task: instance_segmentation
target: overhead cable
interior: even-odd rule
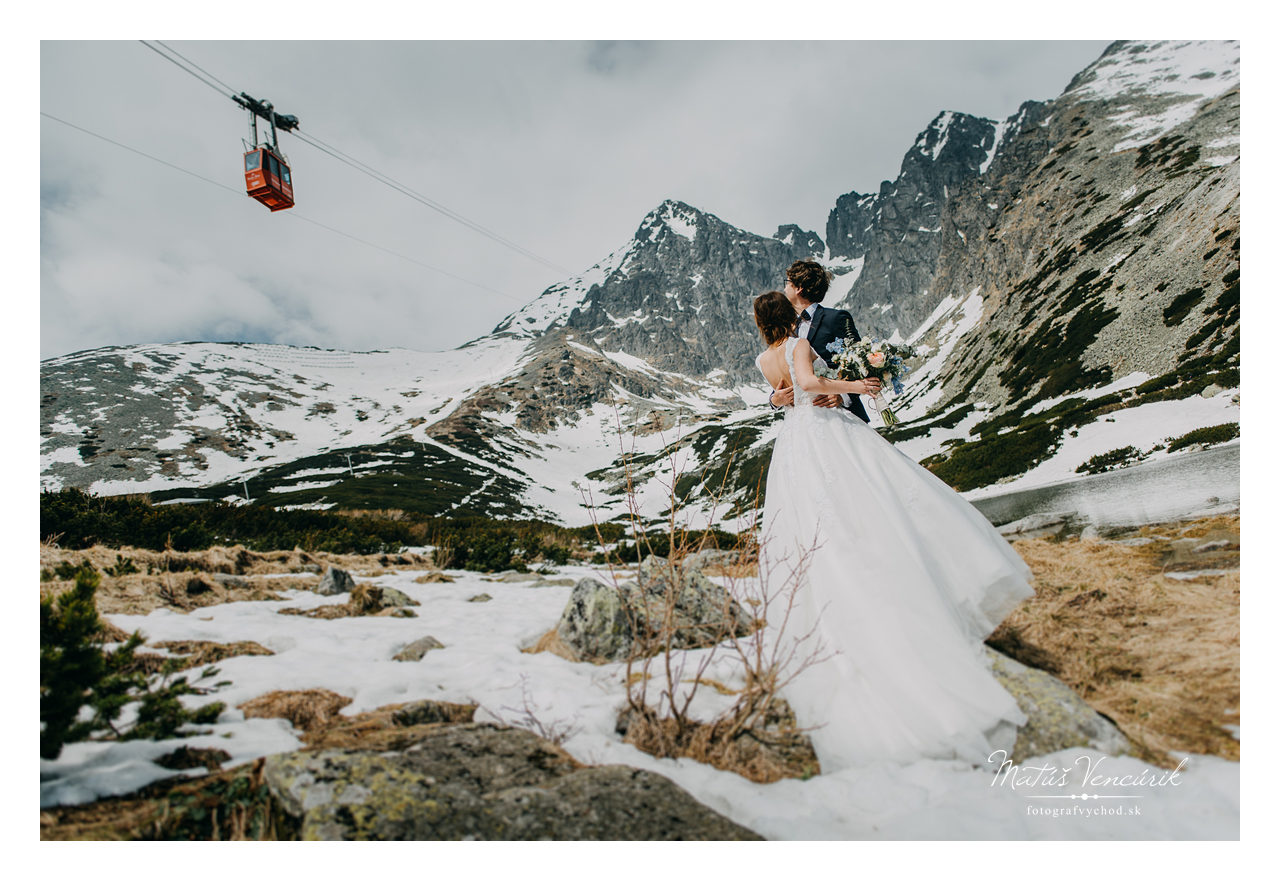
[[[286,215],[322,228],[331,232],[471,286],[490,292],[521,304],[528,301],[476,282],[390,249],[358,237],[305,216],[292,210]],[[43,111],[41,116],[148,159],[222,189],[243,196],[243,191],[199,174],[133,147]]]

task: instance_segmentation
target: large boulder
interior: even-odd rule
[[[583,767],[560,748],[525,730],[473,723],[428,730],[410,748],[394,751],[339,750],[303,751],[267,757],[263,777],[282,811],[299,823],[300,838],[312,840],[759,840],[759,836],[712,811],[663,776],[623,766]]]
[[[639,565],[637,580],[615,587],[586,577],[576,584],[557,625],[555,636],[583,661],[604,662],[625,660],[629,655],[654,653],[665,647],[668,634],[673,648],[690,649],[715,645],[731,635],[746,636],[754,626],[753,618],[724,589],[693,568],[672,564],[664,558],[651,556]]]
[[[1120,755],[1132,751],[1128,740],[1112,721],[1095,711],[1066,684],[1047,672],[1026,666],[990,648],[983,646],[992,663],[992,671],[1000,683],[1014,698],[1028,718],[1028,723],[1018,729],[1016,742],[1009,758],[1015,765],[1035,756],[1045,755],[1064,749],[1080,747],[1095,749],[1111,755]]]
[[[657,630],[668,605],[673,605],[675,630],[673,646],[679,648],[694,648],[717,644],[729,634],[745,636],[752,631],[753,619],[730,595],[726,589],[714,583],[696,567],[702,562],[698,557],[691,558],[690,564],[675,564],[662,557],[650,556],[641,563],[637,572],[637,585],[631,589],[631,600],[637,605],[643,600],[644,616],[652,630]]]
[[[555,630],[555,634],[561,644],[578,658],[599,661],[625,660],[633,644],[635,628],[624,593],[619,589],[591,578],[583,578],[575,585]]]

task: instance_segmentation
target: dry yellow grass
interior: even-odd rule
[[[95,600],[100,614],[146,614],[160,607],[184,611],[227,602],[282,599],[275,590],[314,588],[326,568],[338,567],[362,576],[374,577],[403,569],[416,570],[431,568],[430,558],[419,554],[389,555],[343,555],[307,551],[254,552],[239,546],[220,546],[197,552],[155,551],[127,547],[114,548],[98,545],[82,550],[66,550],[42,543],[40,551],[40,568],[52,573],[61,563],[75,566],[87,561],[102,573]],[[73,581],[55,579],[41,582],[41,599],[72,588]],[[244,579],[244,584],[229,587],[214,580],[213,574],[232,575]],[[110,574],[121,560],[129,561],[139,571],[119,576]],[[425,577],[443,575],[434,572]]]
[[[720,723],[694,723],[683,729],[674,718],[657,719],[652,715],[624,709],[625,728],[624,741],[657,757],[681,757],[690,758],[721,770],[732,771],[756,783],[769,783],[788,778],[807,778],[820,772],[820,764],[808,738],[796,725],[794,717],[784,702],[774,700],[764,724],[745,732],[743,736],[726,736],[732,725],[728,720]]]
[[[541,636],[535,644],[521,650],[525,653],[534,653],[547,652],[570,661],[577,662],[580,658],[577,652],[563,641],[558,635],[556,628],[552,628]]]
[[[399,750],[409,747],[426,732],[435,730],[442,726],[472,722],[477,706],[473,704],[461,704],[439,701],[424,701],[387,705],[349,717],[338,715],[331,718],[327,724],[314,726],[302,734],[308,750],[328,749]],[[425,712],[421,709],[425,704],[427,708]]]
[[[83,805],[56,807],[40,811],[41,840],[87,841],[162,840],[296,840],[296,829],[282,827],[282,815],[271,810],[272,803],[263,776],[263,758],[251,763],[191,780],[179,777],[161,781],[128,796],[106,798]]]
[[[324,689],[311,689],[299,691],[273,691],[239,705],[246,718],[284,718],[296,728],[304,732],[326,728],[335,723],[342,708],[351,703],[352,699]]]
[[[1171,767],[1170,750],[1217,755],[1238,761],[1240,744],[1223,725],[1239,723],[1240,679],[1239,636],[1239,517],[1219,517],[1184,525],[1146,527],[1136,537],[1150,542],[1133,546],[1114,541],[1075,539],[1058,542],[1047,539],[1022,540],[1014,545],[1035,573],[1035,596],[1014,611],[988,641],[998,648],[1053,673],[1075,689],[1091,706],[1113,719],[1147,759]],[[1228,570],[1187,580],[1169,578],[1165,572]],[[1221,546],[1197,551],[1211,542]]]
[[[269,656],[275,653],[254,641],[240,641],[232,643],[221,643],[199,640],[149,642],[145,647],[169,652],[170,656],[160,655],[153,652],[139,651],[134,654],[135,663],[132,669],[150,674],[159,672],[171,661],[178,660],[175,672],[216,664],[231,657],[242,656]],[[116,628],[118,634],[124,634]]]
[[[133,562],[142,572],[190,571],[247,575],[305,573],[310,565],[316,573],[333,566],[362,574],[384,574],[389,571],[433,569],[430,557],[415,553],[362,555],[304,551],[296,548],[290,551],[252,551],[240,546],[216,546],[207,550],[190,552],[158,551],[128,547],[119,548],[96,545],[86,549],[70,550],[42,544],[40,551],[40,567],[51,569],[62,561],[74,565],[84,560],[103,570],[116,564],[118,555]]]
[[[717,680],[703,677],[705,678],[689,678],[681,680],[682,682],[708,686],[720,694],[728,696],[737,695],[743,690],[739,688],[735,689],[725,685]]]
[[[187,572],[164,572],[155,575],[133,574],[116,577],[103,575],[94,597],[99,614],[125,614],[144,615],[158,608],[186,611],[227,602],[283,599],[274,590],[281,589],[305,589],[318,583],[319,575],[284,579],[249,578],[245,587],[227,587],[213,581],[203,573]],[[54,580],[40,583],[41,599],[67,591],[74,586],[74,582]]]

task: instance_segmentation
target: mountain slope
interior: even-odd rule
[[[938,114],[906,152],[899,177],[873,194],[839,196],[822,237],[786,224],[771,238],[747,232],[682,202],[668,199],[643,218],[633,238],[579,277],[552,286],[485,336],[451,352],[346,352],[228,343],[117,347],[42,362],[42,486],[80,486],[104,493],[152,491],[157,497],[257,498],[289,505],[402,508],[436,513],[533,514],[584,523],[589,503],[605,518],[627,512],[629,486],[649,517],[686,498],[707,517],[750,507],[760,491],[776,426],[753,362],[760,345],[750,316],[751,297],[778,285],[792,260],[818,256],[838,272],[827,302],[851,309],[862,332],[907,337],[920,346],[893,439],[962,490],[1012,480],[1061,453],[1068,435],[1118,409],[1140,408],[1239,385],[1239,48],[1235,43],[1115,43],[1050,102],[1028,102],[1003,122],[948,111]]]

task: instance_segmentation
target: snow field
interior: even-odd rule
[[[656,759],[622,742],[614,730],[616,712],[624,701],[625,664],[575,664],[547,653],[527,654],[519,651],[554,626],[573,588],[489,582],[475,572],[454,571],[455,583],[418,585],[415,571],[358,579],[396,588],[420,602],[416,618],[353,618],[328,621],[276,614],[281,607],[311,608],[344,600],[291,590],[283,602],[241,602],[200,609],[184,615],[161,609],[146,616],[109,615],[120,628],[140,628],[148,639],[254,640],[277,653],[270,657],[234,657],[217,666],[230,685],[200,701],[223,700],[229,708],[210,734],[187,740],[71,745],[57,761],[41,761],[41,806],[79,802],[127,791],[170,774],[149,761],[183,744],[225,749],[235,764],[301,745],[290,726],[280,719],[243,719],[235,705],[275,689],[325,688],[353,698],[343,714],[355,714],[387,704],[424,699],[479,703],[476,720],[528,725],[526,708],[545,729],[569,733],[562,746],[584,763],[623,763],[667,776],[708,806],[772,839],[945,838],[1065,839],[1076,838],[1234,838],[1239,836],[1239,765],[1214,757],[1191,756],[1174,781],[1160,786],[1122,787],[1129,799],[1075,800],[1072,793],[1118,794],[1116,785],[1083,785],[1089,760],[1097,764],[1092,775],[1165,774],[1132,758],[1105,757],[1093,750],[1070,750],[1024,762],[1022,774],[1042,777],[1034,786],[956,762],[924,761],[906,767],[874,765],[811,778],[760,785],[687,759]],[[427,653],[419,663],[390,660],[406,644],[429,634],[447,646]],[[706,719],[732,700],[705,686],[699,690],[695,713]],[[706,675],[731,686],[741,675],[726,652]],[[1123,803],[1141,806],[1140,815],[1120,816],[1086,812]],[[558,576],[609,578],[607,571],[567,565]],[[706,650],[679,653],[689,677]],[[1058,784],[1031,766],[1060,769]],[[1046,806],[1070,812],[1056,816],[1031,812]],[[473,604],[468,598],[483,592],[493,600]]]

